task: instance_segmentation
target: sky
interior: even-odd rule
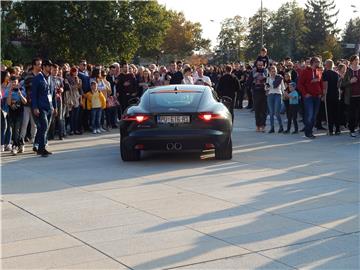
[[[169,9],[183,12],[188,20],[201,23],[203,31],[203,38],[209,38],[212,42],[212,46],[217,45],[217,36],[221,29],[220,24],[223,19],[233,17],[237,15],[249,18],[260,8],[261,0],[222,0],[218,1],[212,0],[158,0],[159,3],[164,5]],[[350,18],[354,18],[360,15],[360,5],[357,0],[335,0],[336,5],[339,10],[338,23],[338,28],[344,29],[346,23]],[[288,0],[263,0],[263,7],[272,10],[276,10],[284,3],[288,2]],[[300,6],[305,7],[306,0],[297,0]],[[350,5],[356,5],[355,9]],[[354,10],[358,10],[358,12],[354,14]]]

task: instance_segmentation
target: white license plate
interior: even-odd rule
[[[160,124],[179,124],[190,123],[190,116],[158,116],[157,118],[157,122]]]

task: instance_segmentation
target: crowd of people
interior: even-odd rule
[[[270,61],[266,48],[262,48],[254,64],[244,64],[240,62],[218,66],[206,65],[192,66],[181,61],[172,61],[167,67],[150,64],[145,67],[123,62],[113,64],[107,67],[88,64],[86,60],[81,60],[76,66],[65,63],[58,65],[49,60],[34,58],[31,64],[25,66],[21,65],[10,67],[1,66],[1,151],[11,151],[13,155],[25,152],[25,142],[32,143],[32,150],[45,158],[51,154],[47,147],[48,141],[57,137],[61,140],[68,136],[77,135],[87,132],[98,134],[117,128],[123,112],[134,98],[139,98],[147,89],[157,86],[173,84],[192,84],[212,87],[220,97],[226,96],[231,98],[228,108],[234,117],[234,109],[243,109],[243,104],[247,104],[246,108],[255,112],[256,132],[265,132],[267,115],[270,119],[269,133],[297,133],[303,131],[307,138],[314,139],[313,128],[324,129],[323,122],[327,122],[329,135],[340,135],[343,129],[348,128],[352,137],[356,137],[356,130],[359,126],[360,112],[360,78],[359,55],[354,55],[348,60],[342,59],[335,64],[330,58],[324,61],[318,56],[294,62],[288,57],[279,62]],[[298,118],[299,114],[304,125],[303,129],[299,131]],[[275,117],[279,130],[275,131]],[[286,114],[286,119],[282,120],[282,114]],[[286,129],[283,125],[287,121]]]

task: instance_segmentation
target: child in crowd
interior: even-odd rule
[[[101,116],[102,110],[106,108],[106,101],[105,97],[103,93],[99,91],[97,82],[93,79],[91,82],[91,91],[86,94],[87,104],[87,109],[92,111],[91,112],[91,119],[93,134],[97,134],[96,133],[100,134],[101,133],[100,126]]]
[[[287,129],[284,133],[286,134],[290,132],[291,127],[291,123],[293,120],[295,130],[291,133],[293,134],[297,134],[298,132],[298,127],[297,118],[299,103],[299,95],[297,91],[296,90],[296,83],[292,82],[289,85],[290,93],[288,94],[289,100],[289,116],[287,125]]]

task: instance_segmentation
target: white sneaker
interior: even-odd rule
[[[351,133],[350,132],[350,136],[355,138],[357,136],[355,132]]]
[[[106,132],[106,130],[102,128],[98,129],[102,132]]]
[[[97,129],[97,133],[100,134],[101,134],[101,129]]]
[[[12,151],[11,151],[13,155],[17,155],[18,151],[17,147],[13,147]]]
[[[93,134],[97,134],[97,130],[95,128],[92,132]]]
[[[3,145],[1,145],[1,152],[4,152],[5,150],[5,146]]]
[[[18,152],[20,153],[24,153],[25,151],[25,146],[23,145],[19,147]]]

